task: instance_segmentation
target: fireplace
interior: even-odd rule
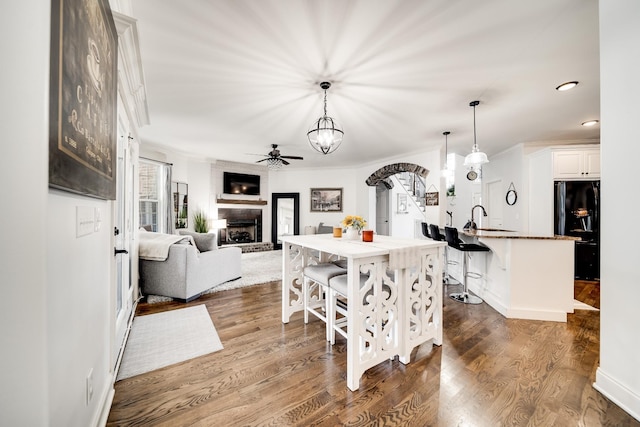
[[[227,228],[219,230],[218,242],[220,246],[229,244],[250,243],[262,242],[262,209],[248,209],[222,208],[218,210],[218,218],[227,220]]]

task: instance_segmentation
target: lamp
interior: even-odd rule
[[[474,115],[474,142],[472,152],[465,157],[464,164],[466,166],[478,166],[489,162],[487,155],[483,152],[479,151],[476,140],[476,127],[475,112],[475,108],[481,101],[472,101],[469,105],[473,107]]]
[[[327,116],[327,90],[332,84],[328,82],[323,82],[319,85],[324,91],[324,114],[312,126],[308,132],[307,135],[311,147],[325,155],[334,152],[340,145],[343,139],[344,133],[339,127],[332,117]]]
[[[226,219],[210,219],[206,222],[208,222],[208,228],[209,232],[213,232],[211,231],[214,230],[222,229],[227,227],[227,223]]]

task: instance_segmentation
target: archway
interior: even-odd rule
[[[429,175],[429,170],[419,165],[411,163],[394,163],[382,167],[370,175],[365,181],[368,186],[377,188],[370,193],[370,200],[374,200],[371,197],[376,197],[373,206],[375,206],[375,222],[377,231],[389,235],[392,228],[392,215],[388,212],[385,214],[382,210],[389,211],[391,202],[389,198],[389,190],[394,189],[394,184],[390,177],[399,173],[409,172],[421,177],[423,180]]]
[[[411,163],[395,163],[393,164],[387,165],[377,170],[366,179],[365,183],[369,186],[375,186],[381,183],[389,189],[393,189],[393,182],[387,178],[391,176],[403,172],[411,172],[423,178],[427,177],[429,173],[429,170],[419,165]]]

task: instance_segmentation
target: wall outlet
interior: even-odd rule
[[[91,369],[88,374],[86,378],[86,405],[89,405],[92,399],[93,395],[93,369]]]

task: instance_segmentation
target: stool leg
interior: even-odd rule
[[[335,345],[335,333],[334,326],[336,313],[335,309],[336,301],[336,292],[330,288],[328,289],[327,302],[327,340],[330,341],[331,345]]]
[[[304,323],[307,324],[308,322],[309,316],[307,308],[308,308],[309,302],[309,279],[305,277],[303,279],[303,287],[302,291],[303,295],[303,303]]]
[[[444,254],[443,280],[443,284],[445,285],[449,285],[460,284],[458,283],[453,283],[455,280],[450,276],[448,272],[449,258],[448,254],[449,250],[449,247],[445,247]]]
[[[468,266],[467,253],[463,252],[463,291],[459,293],[454,293],[450,294],[450,298],[456,301],[468,304],[480,304],[484,301],[482,299],[476,296],[469,294],[467,284]]]

